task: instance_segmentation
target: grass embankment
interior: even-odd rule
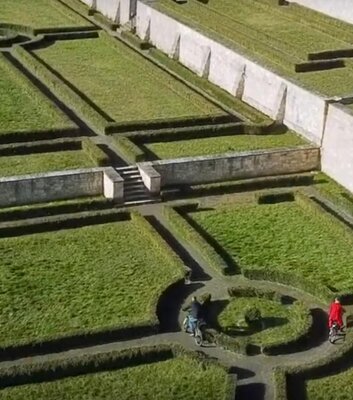
[[[163,400],[167,399],[180,400],[192,399],[197,400],[223,400],[227,397],[228,389],[228,377],[226,371],[217,365],[201,363],[197,360],[187,356],[180,356],[174,359],[107,372],[97,373],[50,382],[23,386],[5,389],[0,391],[0,399],[5,400],[35,399],[72,400],[85,398],[98,400],[115,399],[123,400],[138,399],[148,399]]]
[[[131,221],[126,221],[114,223],[4,239],[0,239],[0,249],[2,256],[2,265],[0,271],[1,288],[0,299],[0,347],[50,339],[85,332],[91,332],[140,324],[149,324],[155,319],[155,306],[160,294],[170,283],[183,276],[182,268],[178,260],[163,245],[160,238],[155,232],[151,232],[139,218],[134,217]]]
[[[110,117],[118,122],[194,116],[217,115],[224,112],[180,82],[158,68],[122,43],[111,38],[102,33],[99,39],[68,41],[61,41],[48,48],[37,50],[36,54],[55,69],[73,84]]]
[[[214,210],[192,213],[191,217],[217,241],[239,265],[249,269],[261,270],[271,278],[271,272],[285,274],[292,273],[317,285],[324,285],[332,290],[336,290],[340,292],[353,291],[353,275],[351,265],[353,254],[353,238],[351,232],[343,225],[335,220],[328,214],[296,202],[286,202],[270,205],[259,205],[251,204],[222,206]]]
[[[74,26],[87,26],[91,24],[88,21],[84,19],[57,0],[34,0],[30,1],[26,0],[1,0],[1,22],[24,25],[39,29],[42,28],[48,28]]]
[[[21,175],[74,169],[94,167],[95,163],[82,151],[78,150],[76,151],[64,151],[23,155],[18,156],[0,157],[0,177]]]
[[[279,7],[278,3],[261,0],[250,2],[243,0],[235,2],[231,0],[211,0],[206,4],[193,0],[182,5],[166,0],[160,0],[156,6],[159,10],[174,15],[187,24],[194,26],[228,43],[248,55],[280,73],[296,79],[311,89],[316,90],[326,95],[342,95],[351,93],[353,89],[353,84],[346,84],[353,79],[353,69],[349,60],[346,68],[300,74],[294,73],[294,64],[298,63],[307,62],[309,53],[350,48],[353,40],[353,35],[349,25],[292,4],[287,7]]]
[[[351,368],[341,373],[322,378],[315,379],[309,380],[305,382],[306,398],[308,400],[348,400],[353,398],[353,369]]]
[[[223,311],[218,315],[218,322],[223,332],[232,336],[242,335],[248,336],[252,344],[268,346],[272,344],[285,343],[290,341],[293,337],[295,338],[307,329],[308,318],[302,307],[299,303],[288,306],[283,306],[280,302],[263,298],[237,298],[231,300]],[[245,313],[246,309],[256,307],[261,313],[260,327],[254,331],[245,323]]]
[[[167,142],[151,143],[147,143],[143,145],[158,157],[162,159],[183,157],[207,155],[220,154],[228,152],[258,150],[264,149],[294,147],[307,144],[305,140],[293,133],[287,133],[283,134],[267,135],[244,135],[222,136],[187,140]]]
[[[0,135],[4,133],[33,131],[68,128],[75,126],[72,122],[43,96],[35,87],[0,54]]]

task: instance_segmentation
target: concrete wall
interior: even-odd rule
[[[288,0],[288,1],[297,3],[301,5],[323,13],[335,18],[340,19],[346,22],[353,24],[353,5],[352,0]]]
[[[0,207],[12,206],[74,198],[85,196],[105,195],[109,198],[113,198],[117,200],[122,200],[123,186],[123,181],[119,174],[111,168],[92,168],[90,169],[81,169],[69,171],[64,171],[4,178],[0,178]]]
[[[119,23],[123,25],[129,21],[131,17],[131,8],[133,8],[131,5],[132,0],[80,0],[84,3],[95,10],[99,12],[111,20],[115,22]],[[132,3],[135,4],[135,2]]]
[[[339,183],[353,192],[353,112],[346,110],[340,105],[330,105],[328,110],[327,121],[325,129],[322,147],[322,170]]]
[[[180,184],[198,184],[236,179],[246,179],[255,177],[275,175],[305,172],[320,169],[320,152],[318,148],[310,146],[304,146],[296,149],[283,149],[263,151],[257,151],[230,153],[220,156],[194,157],[171,160],[163,160],[139,164],[151,165],[161,176],[161,186],[175,185]]]

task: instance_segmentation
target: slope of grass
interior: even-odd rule
[[[91,226],[68,230],[0,239],[0,250],[2,257],[0,272],[1,287],[0,298],[0,347],[49,339],[84,332],[90,332],[139,324],[149,324],[155,317],[155,304],[162,291],[172,282],[183,275],[181,266],[163,246],[159,237],[134,218],[130,221]]]
[[[305,382],[306,396],[306,400],[347,400],[353,398],[353,369],[351,368],[341,373],[322,378],[309,380]]]
[[[127,121],[165,118],[222,114],[221,110],[193,91],[139,55],[122,43],[110,38],[104,34],[98,39],[57,42],[54,46],[36,51],[39,56],[79,89],[102,110],[112,118],[118,121]]]
[[[0,157],[0,177],[20,175],[45,172],[67,170],[81,168],[95,167],[95,163],[81,150],[75,151],[64,151],[23,155],[18,156]]]
[[[290,306],[285,306],[276,301],[260,298],[241,298],[232,299],[226,307],[220,314],[218,318],[218,322],[224,333],[232,335],[241,333],[246,335],[250,335],[251,342],[258,345],[270,345],[274,343],[285,343],[296,337],[301,333],[307,329],[308,317],[306,313],[297,311],[303,311],[298,303]],[[245,321],[245,309],[253,307],[258,308],[261,312],[261,322],[262,326],[257,330],[253,331],[248,327]]]
[[[329,17],[313,18],[310,10],[299,11],[297,6],[280,7],[276,5],[271,5],[266,1],[258,1],[250,2],[243,0],[235,2],[230,0],[211,0],[206,4],[193,0],[181,5],[165,0],[160,0],[156,5],[159,10],[175,16],[182,21],[224,41],[245,54],[273,69],[278,73],[286,75],[301,82],[310,89],[315,90],[329,96],[349,94],[353,89],[353,70],[351,65],[348,61],[349,68],[299,74],[294,73],[294,64],[307,61],[308,54],[328,50],[350,48],[353,41],[353,36],[348,24],[342,24],[335,26]]]
[[[191,214],[192,218],[202,227],[241,265],[250,268],[261,269],[268,271],[292,272],[304,278],[338,291],[353,290],[352,260],[353,254],[353,236],[349,230],[326,214],[301,205],[296,202],[286,202],[272,205],[260,205],[250,204],[239,206],[227,206],[209,211],[204,211]]]
[[[205,364],[186,356],[182,356],[170,360],[105,372],[97,373],[50,382],[10,388],[0,391],[0,399],[5,400],[36,399],[67,400],[86,399],[105,400],[116,399],[123,400],[140,399],[148,399],[163,400],[167,399],[180,400],[192,399],[197,400],[225,400],[228,386],[227,372],[222,368],[212,364]]]
[[[34,28],[47,28],[73,26],[86,26],[91,24],[82,18],[77,14],[56,0],[15,0],[1,0],[1,22],[24,25]]]
[[[218,154],[229,152],[240,151],[257,150],[264,149],[294,147],[307,144],[305,140],[293,133],[287,133],[278,135],[243,135],[223,136],[177,141],[153,143],[147,143],[143,145],[158,157],[162,159],[183,157]]]
[[[58,129],[73,126],[73,123],[53,105],[18,71],[0,54],[0,134],[12,132],[21,132],[37,130]]]

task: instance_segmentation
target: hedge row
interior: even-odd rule
[[[353,353],[353,331],[348,328],[345,340],[340,346],[336,347],[334,352],[331,352],[327,355],[304,364],[298,364],[288,367],[278,367],[273,370],[273,375],[275,386],[275,393],[274,400],[288,400],[288,377],[293,381],[293,386],[297,386],[299,384],[304,384],[304,379],[319,378],[331,373],[333,370],[337,370],[337,367],[345,365],[348,360],[350,363]]]
[[[86,198],[80,201],[76,199],[71,201],[61,201],[50,203],[30,205],[30,206],[15,207],[7,209],[0,209],[0,222],[21,220],[25,219],[46,217],[61,214],[68,214],[79,213],[85,211],[90,211],[103,210],[112,208],[113,204],[112,200],[103,198]]]
[[[82,118],[86,119],[102,133],[104,133],[108,122],[100,113],[95,110],[78,94],[70,88],[59,78],[52,72],[32,53],[28,51],[22,46],[18,46],[14,49],[14,53],[17,59],[24,63],[26,66],[38,79],[43,81],[48,88],[64,102],[72,106]]]
[[[293,192],[278,192],[276,193],[269,193],[261,194],[263,193],[257,194],[256,195],[257,203],[260,204],[274,204],[282,202],[288,202],[293,201],[295,200],[295,196]]]
[[[1,21],[0,25],[0,29],[5,30],[18,32],[16,33],[22,33],[30,36],[34,36],[35,34],[34,30],[30,27],[24,25],[8,23],[2,23]]]
[[[338,50],[332,50],[313,53],[309,53],[308,56],[308,60],[312,61],[315,60],[327,60],[341,58],[352,58],[353,56],[353,49],[340,49]]]
[[[127,137],[114,137],[115,142],[118,150],[126,159],[129,163],[135,164],[135,163],[144,161],[146,160],[146,156],[143,150],[135,144],[132,140]]]
[[[54,41],[61,40],[68,40],[85,39],[96,38],[100,37],[98,31],[87,31],[83,30],[83,31],[68,32],[48,33],[44,34],[44,40]]]
[[[129,42],[131,45],[141,50],[147,50],[151,48],[152,46],[149,42],[145,41],[143,41],[136,35],[130,31],[124,30],[121,33],[122,38]]]
[[[57,140],[48,140],[37,142],[13,143],[4,145],[0,145],[0,156],[6,156],[23,155],[37,153],[51,152],[73,150],[79,150],[82,148],[81,141],[76,139],[73,140],[71,139],[62,138]]]
[[[317,71],[321,71],[338,68],[343,68],[345,67],[345,63],[342,59],[337,59],[337,60],[315,61],[308,62],[304,63],[295,64],[294,66],[295,72],[300,73],[310,72]]]
[[[261,289],[255,287],[249,286],[237,286],[235,287],[228,287],[227,291],[230,297],[256,297],[263,298],[276,301],[281,302],[283,297],[279,292],[273,290],[269,290]]]
[[[77,26],[57,27],[51,27],[37,28],[33,29],[33,33],[34,35],[47,34],[54,34],[58,33],[59,34],[63,33],[76,32],[80,32],[87,31],[85,32],[95,31],[100,28],[92,24],[87,20],[87,22],[90,24],[86,26]]]
[[[196,247],[197,247],[200,253],[205,260],[214,270],[219,272],[225,275],[230,273],[232,270],[225,261],[205,239],[177,212],[174,208],[167,206],[163,208],[163,214],[166,219],[176,234],[191,243]]]
[[[82,141],[82,149],[95,164],[100,167],[110,166],[111,162],[109,156],[95,143],[89,138],[84,138]]]

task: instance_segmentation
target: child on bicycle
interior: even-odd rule
[[[329,311],[329,328],[331,329],[335,322],[337,324],[339,329],[341,330],[344,326],[343,321],[343,314],[345,313],[345,309],[342,306],[338,297],[336,297],[332,303],[331,303]]]

